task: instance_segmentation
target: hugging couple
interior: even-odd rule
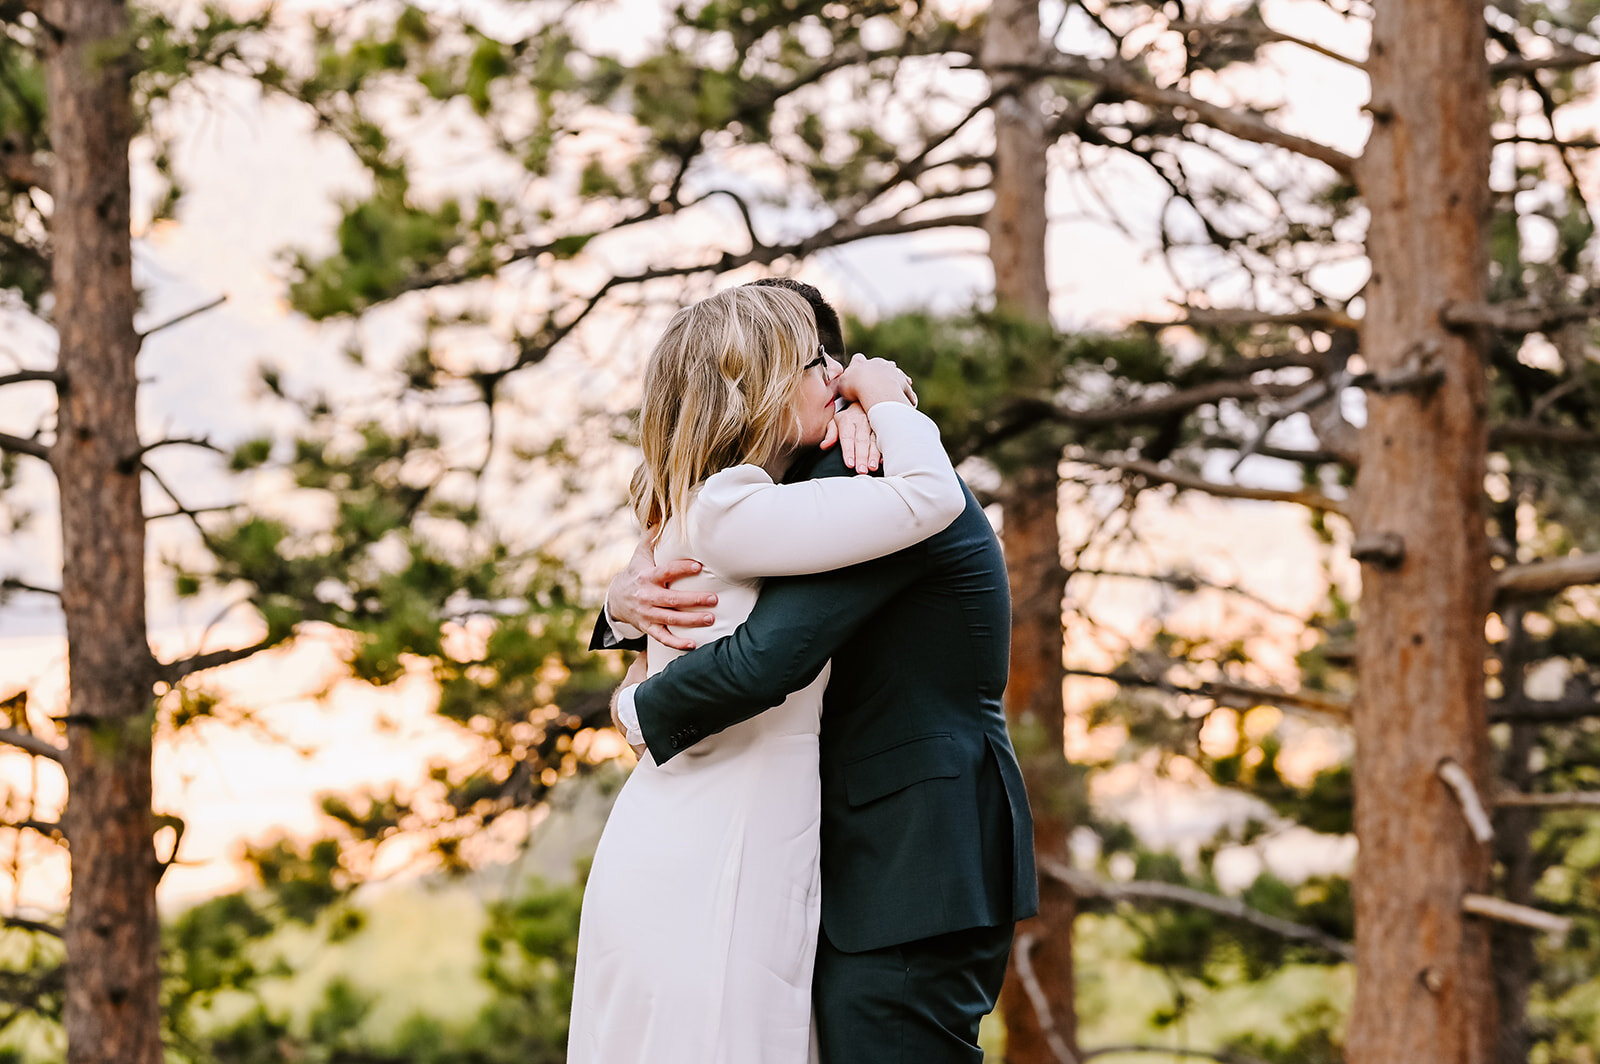
[[[591,646],[643,648],[614,702],[613,718],[640,758],[615,804],[594,857],[582,909],[568,1055],[569,1064],[961,1064],[979,1061],[978,1024],[997,1002],[1016,923],[1037,909],[1031,816],[1001,703],[1008,667],[1011,603],[999,544],[981,507],[954,471],[933,422],[918,411],[910,379],[890,361],[856,355],[845,368],[839,317],[813,286],[776,278],[723,291],[676,313],[648,360],[641,415],[643,462],[632,483],[632,507],[647,532],[627,569],[613,581]]]

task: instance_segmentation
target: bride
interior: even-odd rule
[[[818,737],[825,671],[768,712],[720,732],[659,767],[645,751],[614,806],[594,857],[581,917],[568,1054],[569,1064],[804,1064],[811,1055],[811,982],[820,910]],[[895,552],[939,532],[963,510],[965,498],[932,421],[914,409],[909,381],[891,362],[857,355],[844,371],[820,349],[814,315],[804,298],[782,288],[742,285],[680,310],[656,344],[646,371],[641,423],[643,462],[633,481],[632,505],[643,527],[658,527],[655,560],[696,559],[703,570],[675,586],[718,594],[715,624],[693,633],[701,644],[729,633],[750,613],[764,577],[823,572]],[[781,483],[793,458],[827,436],[839,395],[860,403],[879,442],[884,474]],[[681,652],[652,640],[640,661],[654,674]]]

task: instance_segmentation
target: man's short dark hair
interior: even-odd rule
[[[817,325],[819,340],[826,352],[842,362],[845,358],[845,349],[839,315],[818,289],[811,285],[788,277],[769,277],[748,283],[754,286],[778,287],[792,291],[804,298],[812,307]]]

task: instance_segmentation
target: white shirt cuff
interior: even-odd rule
[[[609,609],[608,601],[603,604],[603,612],[607,624],[616,638],[620,641],[636,640],[644,635],[643,631],[631,625],[614,618]]]
[[[618,692],[617,716],[623,727],[624,738],[631,745],[644,745],[644,738],[639,726],[635,696],[638,685],[631,685]]]

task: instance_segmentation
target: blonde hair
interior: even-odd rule
[[[802,380],[804,366],[819,348],[814,314],[805,299],[787,290],[773,287],[741,286],[725,290],[677,312],[651,353],[646,371],[641,416],[643,462],[633,477],[630,502],[643,527],[651,528],[684,511],[690,492],[715,472],[742,463],[765,465],[795,440],[796,430],[793,400]]]

